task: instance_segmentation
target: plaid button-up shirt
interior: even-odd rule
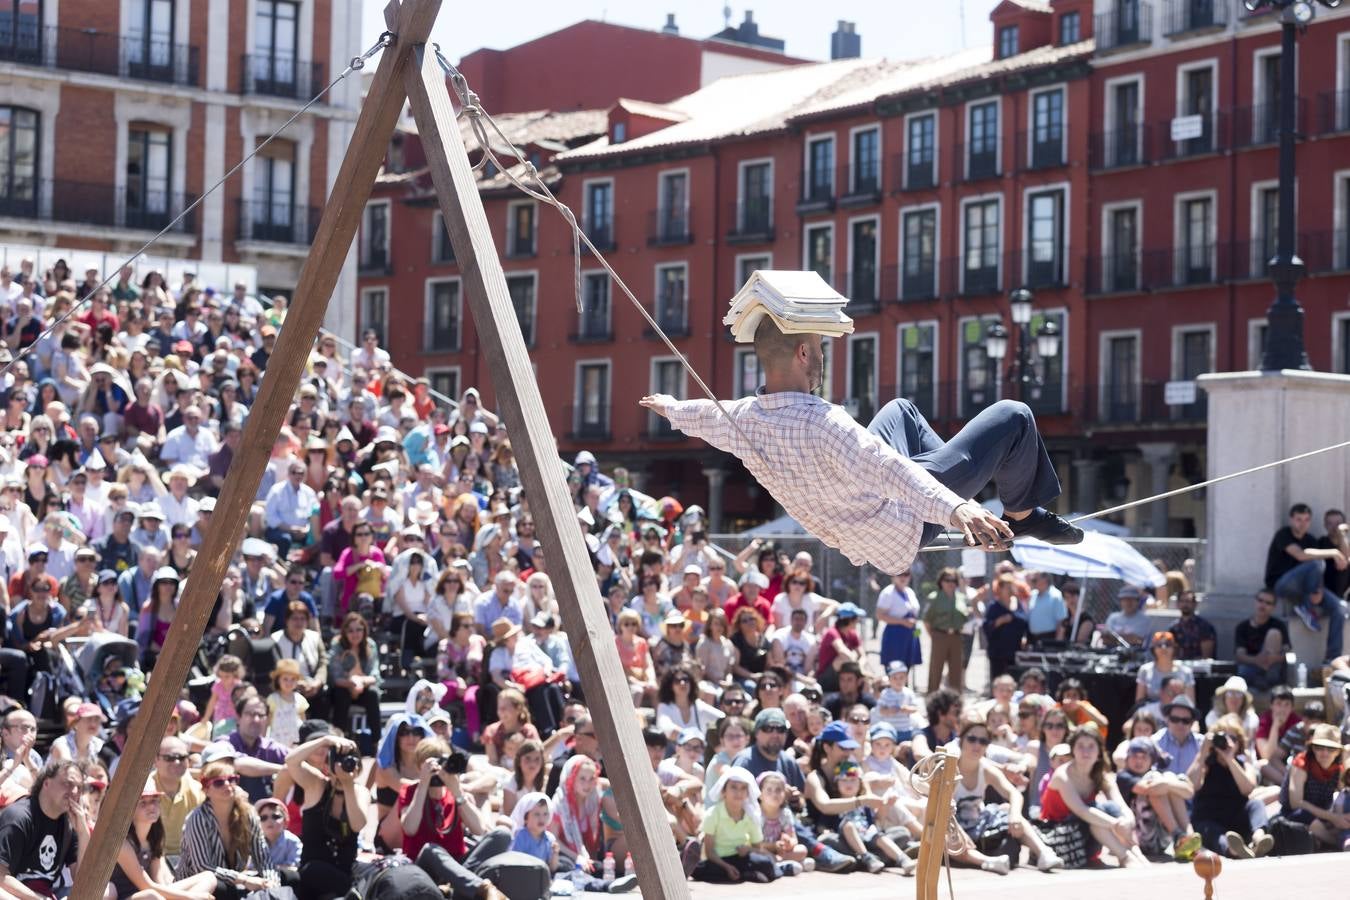
[[[827,544],[840,550],[857,566],[867,562],[889,574],[908,570],[919,548],[924,523],[948,524],[955,507],[964,500],[937,481],[931,474],[859,425],[844,409],[805,392],[775,392],[722,403],[737,427],[733,427],[709,399],[678,401],[668,410],[670,422],[677,428],[741,459],[748,470],[800,524]]]

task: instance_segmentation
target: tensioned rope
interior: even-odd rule
[[[273,140],[279,136],[302,115],[352,73],[363,69],[368,59],[393,42],[395,35],[385,30],[369,49],[359,56],[353,57],[344,70],[297,110],[278,128],[260,142],[217,181],[169,222],[137,251],[119,265],[111,269],[109,274],[97,287],[75,302],[67,312],[53,321],[33,342],[15,352],[11,361],[0,370],[0,378],[9,373],[13,366],[33,352],[39,343],[72,317],[97,294],[107,287],[121,270],[141,257],[165,235],[171,231]]]
[[[473,167],[480,171],[489,161],[521,192],[556,209],[571,228],[573,235],[574,287],[578,313],[582,313],[581,258],[580,247],[584,243],[604,269],[698,386],[745,442],[766,463],[756,444],[749,439],[692,365],[582,230],[573,212],[557,198],[543,181],[534,165],[502,131],[490,114],[484,110],[476,93],[471,90],[464,75],[445,58],[438,43],[433,45],[437,62],[450,80],[461,105],[459,115],[467,117],[484,156]],[[1350,441],[1346,441],[1250,468],[1076,517],[1070,520],[1072,524],[1095,519],[1204,488],[1216,484],[1334,450],[1350,447]],[[511,171],[515,166],[504,165],[492,148],[491,141],[483,125],[485,120],[530,181],[537,185],[537,191]],[[954,549],[976,549],[963,542],[925,547],[919,552],[932,552]],[[717,546],[718,551],[730,557],[730,552]],[[1006,549],[1014,541],[1006,541],[1000,549]]]

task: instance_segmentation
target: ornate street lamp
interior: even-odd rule
[[[1047,362],[1059,354],[1060,334],[1057,324],[1047,319],[1032,335],[1031,325],[1034,309],[1034,294],[1026,288],[1018,288],[1009,295],[1010,317],[1017,335],[1016,356],[1008,371],[1008,380],[1015,388],[1016,399],[1024,399],[1029,392],[1039,388],[1042,382],[1036,371],[1036,360]],[[1009,333],[1000,321],[995,321],[986,328],[985,347],[987,355],[997,371],[1008,354]],[[1033,337],[1035,344],[1035,356],[1033,356]]]
[[[1304,263],[1295,253],[1294,185],[1295,181],[1295,119],[1296,39],[1297,29],[1306,28],[1315,17],[1317,2],[1328,8],[1339,7],[1341,0],[1267,0],[1244,0],[1244,7],[1254,12],[1264,8],[1279,9],[1282,26],[1279,113],[1279,196],[1277,247],[1276,257],[1269,264],[1277,294],[1267,313],[1268,325],[1261,370],[1310,369],[1304,343],[1304,313],[1294,294],[1295,286],[1304,273]]]

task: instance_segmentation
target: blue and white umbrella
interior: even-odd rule
[[[1052,545],[1033,538],[1018,539],[1012,546],[1012,555],[1021,566],[1028,569],[1055,573],[1083,579],[1114,579],[1136,586],[1158,587],[1167,583],[1164,575],[1149,560],[1120,538],[1098,532],[1086,531],[1082,543],[1071,545]]]

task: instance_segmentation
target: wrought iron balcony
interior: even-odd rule
[[[853,165],[845,168],[842,195],[839,199],[840,206],[861,206],[880,202],[882,194],[882,183],[881,164],[879,159],[868,165]]]
[[[114,185],[88,183],[56,179],[14,179],[6,193],[0,195],[0,216],[31,220],[109,227],[131,228],[157,231],[165,227],[197,199],[195,194],[154,192],[142,194],[126,187],[120,194]],[[171,233],[196,234],[195,210],[177,223]]]
[[[240,93],[247,95],[261,95],[307,102],[323,86],[324,68],[322,63],[305,61],[286,56],[259,54],[243,54],[241,61],[241,82]]]
[[[772,213],[771,197],[761,197],[742,201],[734,205],[731,210],[732,227],[727,236],[728,241],[732,243],[772,243],[775,235]]]
[[[956,143],[953,149],[953,170],[956,174],[956,181],[971,182],[1000,177],[1001,173],[998,156],[997,141],[978,144]]]
[[[1230,0],[1168,0],[1164,10],[1165,20],[1164,35],[1171,37],[1179,36],[1189,32],[1225,27],[1230,21]]]
[[[692,209],[682,208],[683,209],[654,210],[649,213],[648,230],[648,245],[653,246],[672,246],[692,243],[693,237],[691,229]]]
[[[566,408],[567,421],[572,424],[565,437],[569,440],[581,440],[601,442],[607,442],[612,439],[611,422],[611,404],[585,404],[573,405]]]
[[[1152,4],[1132,0],[1116,0],[1094,18],[1094,34],[1097,51],[1105,51],[1134,45],[1151,43],[1152,37]]]
[[[265,201],[258,201],[239,198],[238,203],[237,230],[238,241],[264,241],[289,244],[308,245],[313,242],[321,212],[317,207],[282,204]]]
[[[124,78],[193,87],[199,85],[200,55],[198,46],[129,37],[95,29],[52,26],[14,28],[7,22],[0,25],[0,61],[47,68],[86,72]]]
[[[937,184],[937,159],[932,153],[923,154],[912,160],[907,152],[903,152],[892,155],[895,178],[895,191],[916,191],[933,189]]]

